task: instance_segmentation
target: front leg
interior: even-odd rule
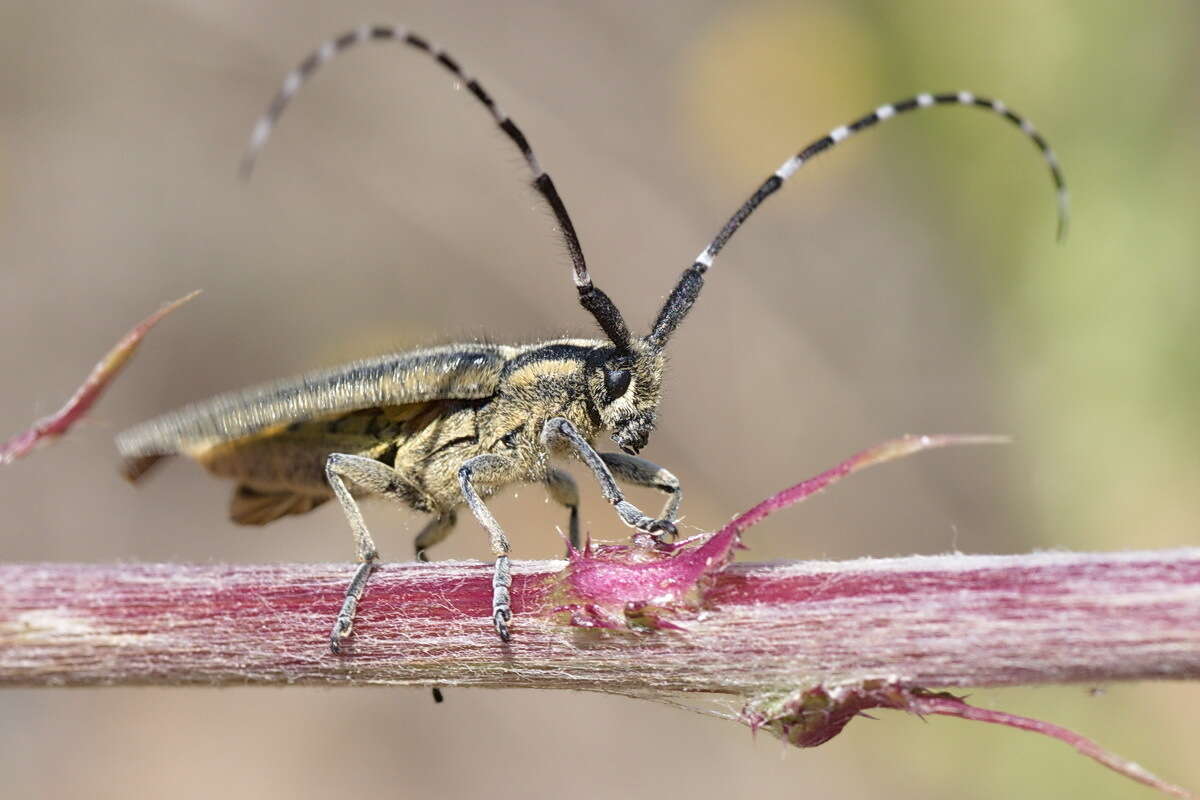
[[[670,519],[656,519],[647,515],[626,500],[606,463],[569,420],[558,417],[547,421],[543,427],[541,437],[546,447],[552,447],[556,444],[565,444],[571,447],[595,475],[603,495],[615,508],[618,514],[626,524],[641,531],[651,533],[661,532],[671,536],[677,535],[675,525]]]
[[[458,471],[459,484],[464,498],[475,517],[488,532],[493,553],[496,557],[493,579],[493,620],[495,628],[501,639],[506,642],[510,639],[508,623],[511,619],[510,594],[511,579],[509,556],[510,545],[503,531],[475,487],[476,483],[502,485],[513,481],[514,462],[509,457],[493,454],[485,454],[468,459]]]
[[[622,453],[599,453],[600,457],[610,469],[617,479],[630,484],[656,489],[669,495],[662,511],[661,517],[672,522],[676,521],[682,496],[679,480],[669,471],[646,459]]]

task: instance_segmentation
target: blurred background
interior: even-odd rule
[[[1200,375],[1200,240],[1194,201],[1200,178],[1200,54],[1197,4],[1022,0],[1000,4],[849,2],[474,3],[179,0],[42,3],[9,0],[0,9],[0,375],[0,435],[58,407],[112,341],[162,302],[201,287],[205,293],[158,329],[89,421],[66,440],[0,473],[0,559],[7,561],[349,561],[353,543],[336,506],[255,530],[226,522],[230,486],[178,461],[135,490],[118,477],[111,434],[134,422],[216,392],[392,349],[481,337],[514,343],[593,330],[576,303],[565,254],[512,146],[443,71],[406,48],[364,47],[320,73],[289,110],[248,186],[234,176],[248,132],[288,69],[324,38],[362,22],[401,22],[445,45],[524,128],[567,200],[597,281],[641,328],[648,324],[675,278],[753,188],[802,144],[880,104],[922,91],[969,90],[1003,99],[1038,125],[1061,156],[1075,208],[1067,242],[1054,243],[1054,192],[1037,151],[1014,129],[988,114],[943,108],[895,120],[813,162],[758,212],[718,259],[700,303],[675,339],[661,422],[647,454],[682,478],[686,530],[710,530],[763,497],[877,441],[906,432],[1011,433],[1013,446],[935,452],[869,472],[753,530],[743,560],[1169,547],[1196,544]],[[882,712],[815,751],[794,751],[734,724],[623,698],[569,693],[454,691],[436,708],[425,690],[116,689],[0,692],[0,765],[9,797],[317,797],[328,793],[516,797],[650,796],[665,787],[697,800],[802,789],[806,797],[1142,797],[1150,794],[1051,741],[998,728]],[[1179,783],[1199,788],[1200,687],[1164,684],[975,691],[973,701],[1066,724]],[[539,487],[519,487],[492,503],[522,558],[557,557],[563,515]],[[407,559],[420,517],[376,502],[366,513],[385,558]],[[585,527],[602,540],[627,534],[585,478]],[[487,558],[485,537],[467,520],[434,557]]]

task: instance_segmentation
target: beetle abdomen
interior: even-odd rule
[[[231,501],[230,510],[230,519],[238,524],[260,526],[287,515],[303,514],[324,503],[330,498],[284,492],[264,493],[245,485],[237,486]]]

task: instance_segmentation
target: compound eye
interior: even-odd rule
[[[606,402],[611,403],[620,398],[627,392],[631,382],[632,375],[630,369],[621,369],[606,371],[604,375],[606,396]]]

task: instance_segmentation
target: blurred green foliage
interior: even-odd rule
[[[762,152],[791,153],[804,143],[794,132],[817,135],[867,109],[923,91],[967,90],[1004,100],[1031,119],[1058,152],[1071,190],[1073,224],[1064,244],[1053,242],[1054,205],[1044,168],[1029,143],[986,116],[949,109],[920,115],[846,145],[859,152],[821,160],[801,176],[807,187],[787,202],[808,213],[853,169],[871,170],[873,182],[897,184],[937,225],[938,247],[959,248],[944,279],[977,297],[991,334],[991,357],[1003,366],[998,402],[1021,436],[1022,464],[1036,471],[1024,477],[1033,498],[1028,546],[1085,549],[1135,549],[1196,544],[1200,468],[1200,229],[1193,211],[1200,179],[1200,111],[1195,88],[1200,69],[1200,4],[1184,2],[1134,3],[1026,0],[998,4],[876,1],[843,3],[770,3],[732,10],[691,47],[687,109],[690,121],[709,138],[703,157],[734,192],[746,190],[746,174],[765,174]],[[936,749],[948,796],[1013,797],[1036,791],[1038,796],[1127,797],[1142,791],[1096,769],[1083,786],[1052,768],[1069,754],[1024,737],[995,737],[980,731],[959,731],[934,744],[919,735],[900,743],[883,731],[851,734],[879,737],[925,766]],[[1123,732],[1110,726],[1121,702],[1146,704],[1146,695],[1121,691],[1099,706],[1083,693],[1056,700],[1055,713],[1121,751]],[[1164,726],[1164,752],[1153,753],[1155,766],[1190,763],[1195,720],[1171,702],[1171,686],[1156,691]],[[985,693],[981,701],[1037,716],[1044,693]],[[1046,785],[1031,787],[1013,779],[1007,766],[1025,760],[1046,765]],[[980,747],[996,748],[990,769],[977,758]]]

